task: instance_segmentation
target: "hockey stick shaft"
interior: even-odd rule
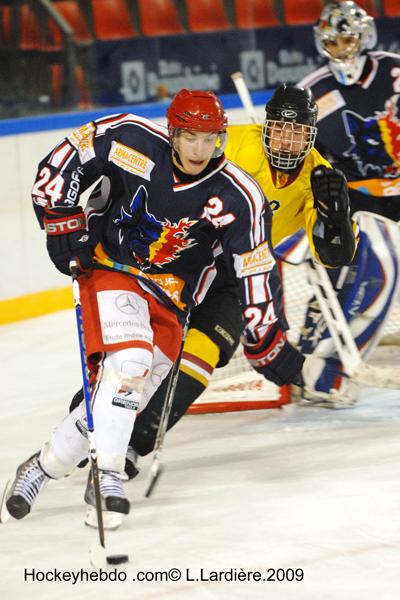
[[[156,437],[152,465],[150,470],[149,481],[144,496],[149,498],[162,472],[162,467],[160,458],[168,425],[169,417],[172,406],[179,375],[179,370],[184,346],[189,325],[189,314],[182,331],[182,337],[180,349],[177,357],[173,365],[169,376],[169,380]]]
[[[94,425],[91,407],[91,396],[88,369],[86,355],[86,347],[84,337],[83,322],[80,295],[80,288],[78,279],[79,273],[78,263],[74,260],[70,260],[70,270],[72,278],[72,283],[79,345],[82,376],[85,406],[88,430],[89,452],[93,483],[95,494],[96,512],[98,525],[99,541],[103,549],[105,549],[105,539],[104,528],[101,504],[101,499],[97,455],[97,451],[94,434]]]
[[[335,291],[326,271],[324,267],[312,260],[306,262],[307,266],[308,275],[322,313],[334,342],[339,357],[346,370],[347,375],[351,377],[355,373],[361,362],[361,357],[344,316]]]
[[[257,125],[258,120],[252,100],[247,86],[242,73],[239,71],[231,74],[231,79],[232,79],[238,94],[248,116],[253,123]]]

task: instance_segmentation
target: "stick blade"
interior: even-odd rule
[[[161,464],[159,464],[156,469],[154,469],[150,472],[150,476],[148,485],[145,491],[144,495],[147,499],[151,495],[160,477],[163,473],[165,471],[165,467]]]
[[[91,544],[89,551],[90,561],[93,567],[98,570],[107,568],[107,560],[105,548],[98,544]]]

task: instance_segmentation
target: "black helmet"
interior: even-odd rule
[[[265,108],[266,114],[266,118],[271,120],[284,121],[315,126],[318,110],[318,108],[310,88],[300,88],[283,82],[276,90],[271,98],[267,103]]]
[[[263,126],[262,139],[265,152],[272,166],[282,171],[291,171],[296,168],[313,149],[317,132],[316,123],[318,109],[310,88],[299,88],[285,83],[279,86],[265,107],[266,113],[266,120]]]

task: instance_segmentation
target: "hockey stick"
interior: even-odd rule
[[[152,493],[154,488],[165,468],[161,462],[161,454],[163,447],[166,431],[174,397],[179,374],[179,369],[182,357],[184,345],[189,324],[189,313],[182,331],[182,339],[180,349],[177,357],[173,365],[169,376],[169,380],[159,424],[156,437],[152,462],[147,485],[144,496],[149,497]]]
[[[309,276],[322,312],[333,340],[340,360],[344,367],[346,374],[358,384],[372,386],[398,389],[400,385],[400,375],[391,368],[377,367],[364,363],[346,320],[334,289],[324,267],[314,261],[307,261]],[[236,72],[231,76],[243,105],[249,117],[253,122],[257,122],[255,110],[242,73]]]
[[[308,275],[323,315],[335,345],[337,353],[342,364],[346,375],[359,385],[396,389],[400,389],[400,371],[389,367],[377,367],[364,363],[344,315],[331,281],[324,267],[313,260],[306,263]]]
[[[231,74],[231,78],[236,88],[238,94],[243,105],[250,119],[255,125],[258,121],[254,106],[250,96],[249,91],[244,79],[243,74],[239,71]]]
[[[119,555],[107,556],[105,546],[105,539],[101,500],[98,463],[97,458],[97,452],[95,440],[93,417],[91,407],[91,396],[86,355],[86,349],[84,337],[82,311],[81,307],[78,264],[76,260],[71,260],[69,265],[71,274],[78,336],[83,384],[84,397],[87,422],[87,431],[89,446],[89,453],[95,497],[99,539],[99,544],[92,545],[90,549],[90,559],[93,566],[98,569],[103,568],[108,564],[113,565],[125,563],[129,560],[129,556],[123,554]]]

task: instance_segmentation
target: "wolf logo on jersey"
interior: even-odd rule
[[[121,217],[113,220],[115,224],[121,228],[119,238],[121,243],[125,241],[139,263],[144,266],[148,263],[158,266],[165,265],[176,259],[183,250],[196,244],[193,239],[187,239],[188,231],[196,222],[185,217],[180,219],[178,223],[172,223],[167,220],[163,222],[158,221],[147,209],[147,200],[148,194],[145,186],[140,186],[132,199],[128,212],[121,206]]]
[[[394,95],[385,104],[385,110],[365,119],[353,111],[345,110],[343,114],[343,119],[347,134],[351,140],[352,144],[343,155],[353,158],[356,162],[361,173],[365,176],[369,175],[398,177],[400,173],[400,124],[398,114],[399,95]]]

